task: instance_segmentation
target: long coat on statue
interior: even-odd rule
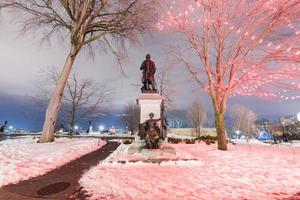
[[[154,75],[156,71],[155,63],[149,59],[147,60],[145,60],[142,64],[140,68],[142,70],[143,70],[142,82],[145,83],[147,79],[149,79],[147,80],[153,83],[154,81]]]

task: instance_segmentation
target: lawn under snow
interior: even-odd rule
[[[208,145],[201,143],[199,144],[179,144],[169,145],[176,149],[177,155],[169,157],[173,159],[187,159],[179,161],[164,161],[159,164],[140,162],[127,162],[130,160],[135,160],[141,156],[126,156],[125,152],[127,148],[122,145],[107,159],[90,170],[81,178],[80,183],[88,193],[92,194],[91,199],[150,199],[201,199],[205,200],[218,199],[228,200],[243,199],[263,200],[268,199],[283,199],[287,198],[294,199],[295,195],[300,192],[300,148],[282,147],[278,146],[248,145],[229,145],[229,151],[218,151],[216,145]],[[125,164],[116,162],[118,157],[122,160],[127,160]],[[169,155],[163,155],[164,159]]]
[[[31,177],[35,177],[43,174],[65,164],[70,161],[80,157],[97,149],[104,145],[105,141],[100,141],[96,139],[76,139],[60,138],[55,140],[55,142],[42,144],[36,143],[38,139],[33,139],[30,137],[26,138],[0,141],[0,187],[11,183],[15,183],[21,180],[29,179]]]

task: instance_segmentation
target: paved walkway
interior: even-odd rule
[[[98,150],[83,156],[60,167],[44,175],[20,182],[16,184],[11,184],[0,188],[0,199],[7,200],[15,200],[48,199],[85,199],[86,195],[78,183],[78,181],[84,172],[88,170],[89,168],[98,164],[98,162],[104,159],[112,153],[118,146],[118,142],[109,142]]]

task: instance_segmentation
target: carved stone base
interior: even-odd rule
[[[162,149],[142,149],[141,153],[144,157],[149,158],[155,158],[161,156],[163,154],[161,150]]]
[[[142,149],[145,145],[145,140],[141,140],[139,136],[137,135],[136,134],[134,142],[129,148],[127,151],[127,154],[132,155],[138,153],[140,153]]]
[[[151,159],[149,158],[154,158],[162,156],[175,155],[176,155],[176,151],[173,147],[163,144],[160,149],[147,149],[143,148],[145,145],[145,143],[143,142],[139,143],[133,143],[129,149],[127,150],[127,154],[129,155],[138,154],[143,155],[141,156]]]

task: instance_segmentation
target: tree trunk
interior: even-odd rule
[[[198,138],[202,137],[201,136],[201,134],[202,124],[199,128],[199,133]]]
[[[74,132],[75,120],[75,111],[74,107],[73,107],[70,118],[70,126],[69,137],[72,138]]]
[[[196,132],[196,137],[199,138],[200,136],[200,131],[199,127],[196,126],[195,130]]]
[[[218,145],[218,149],[221,150],[227,150],[227,139],[225,126],[224,113],[225,112],[220,112],[216,110],[215,111],[215,122],[217,134]]]
[[[70,126],[69,137],[72,138],[73,136],[75,123],[74,120],[75,122],[74,116],[72,113],[70,121]]]
[[[41,143],[51,142],[54,141],[55,123],[56,125],[57,116],[62,102],[63,94],[65,86],[67,80],[73,65],[77,54],[81,48],[77,48],[73,47],[72,48],[68,56],[63,69],[53,93],[48,106],[46,113],[43,127],[42,134],[39,141]]]

